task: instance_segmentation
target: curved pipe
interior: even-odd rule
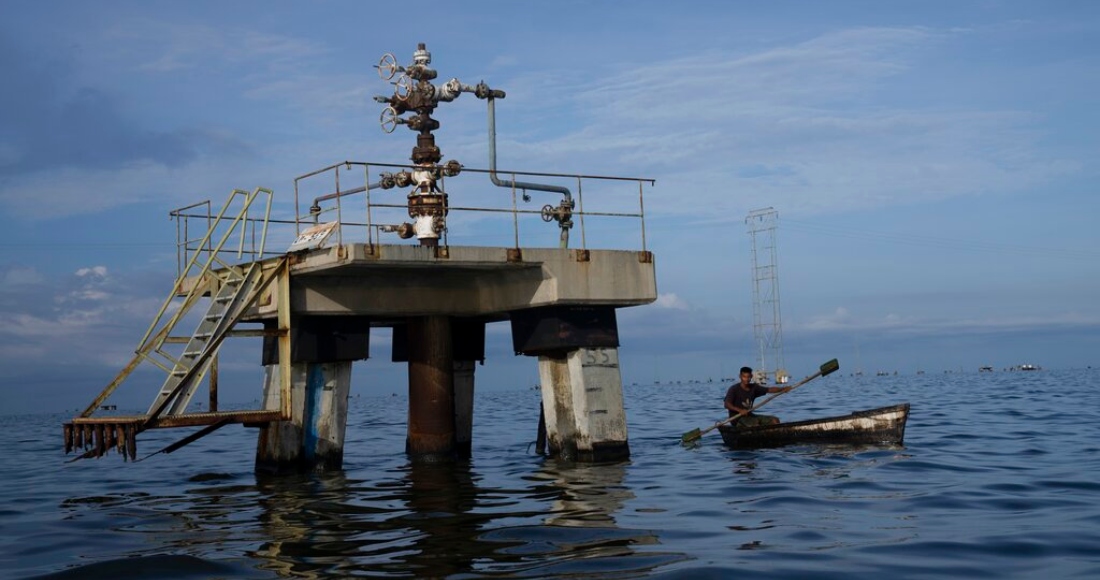
[[[504,187],[558,193],[562,195],[567,205],[571,205],[572,199],[571,191],[567,187],[545,184],[541,184],[511,180],[502,180],[497,177],[496,170],[496,141],[495,118],[495,99],[490,95],[487,99],[488,103],[489,158],[490,179],[493,184],[500,187]],[[561,225],[560,248],[568,248],[569,236],[569,226]]]

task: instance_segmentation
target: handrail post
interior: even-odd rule
[[[337,194],[336,199],[336,207],[337,215],[336,219],[337,225],[337,243],[338,247],[342,247],[342,211],[340,181],[340,168],[338,165],[335,169],[335,185]]]
[[[366,204],[367,239],[369,248],[373,253],[372,215],[371,208],[371,195],[369,179],[369,164],[364,164],[364,181]]]
[[[587,250],[584,207],[584,198],[582,188],[582,180],[578,175],[577,180],[577,189],[578,205],[580,216],[580,225],[582,240],[582,249]]]
[[[519,240],[518,223],[518,211],[516,197],[516,184],[515,175],[513,172],[511,182],[511,188],[512,208],[514,235],[514,248],[520,248]]]
[[[642,250],[643,252],[647,251],[646,238],[645,223],[644,200],[643,190],[644,186],[644,182],[640,180],[638,181],[639,193],[639,201],[640,225],[642,241]]]

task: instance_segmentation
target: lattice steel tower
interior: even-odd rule
[[[783,384],[790,380],[783,363],[780,298],[777,263],[776,231],[778,218],[777,211],[770,207],[751,211],[745,219],[752,242],[752,250],[754,335],[758,350],[757,376],[765,380],[770,376],[777,384]]]

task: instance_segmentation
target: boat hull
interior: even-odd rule
[[[821,444],[851,444],[855,443],[872,444],[897,444],[902,442],[909,410],[909,403],[856,412],[847,415],[740,429],[730,425],[720,425],[719,430],[726,445],[738,449],[775,447],[794,444],[816,443]]]

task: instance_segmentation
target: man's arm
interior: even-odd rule
[[[749,410],[734,405],[730,398],[726,398],[724,401],[724,405],[726,409],[732,412],[740,414],[748,414]]]
[[[794,388],[791,386],[787,386],[785,387],[767,387],[767,391],[770,395],[770,393],[781,393],[788,392]]]
[[[738,406],[733,403],[732,388],[727,394],[727,395],[724,399],[724,407],[729,411],[734,413],[743,414],[747,414],[749,410]]]

